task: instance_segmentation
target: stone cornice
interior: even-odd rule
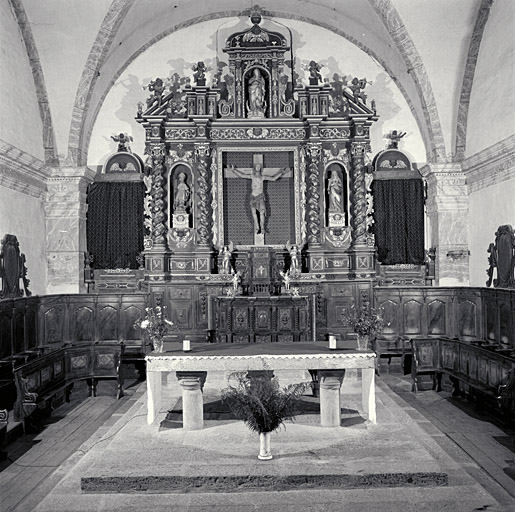
[[[470,193],[476,192],[483,189],[511,179],[515,179],[515,134],[469,157],[462,162],[462,166],[463,172],[467,178]]]
[[[44,199],[47,189],[47,181],[52,171],[50,167],[42,161],[36,158],[14,146],[4,141],[0,140],[0,185],[37,198]]]

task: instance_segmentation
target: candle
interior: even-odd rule
[[[330,335],[329,338],[329,348],[331,349],[335,349],[337,348],[336,343],[336,337],[334,335]]]
[[[186,352],[191,350],[190,345],[190,340],[185,340],[187,339],[183,340],[183,351],[185,351]]]

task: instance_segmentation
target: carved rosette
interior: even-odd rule
[[[195,153],[197,160],[197,193],[199,200],[197,207],[198,216],[197,231],[197,239],[200,245],[207,245],[209,242],[209,201],[208,174],[207,163],[210,153],[209,143],[195,143]]]
[[[166,215],[164,209],[165,209],[164,170],[164,161],[165,155],[164,144],[156,144],[148,147],[145,152],[150,155],[151,169],[151,181],[149,206],[151,218],[151,223],[148,225],[153,246],[165,246],[166,225],[165,224]]]
[[[352,221],[354,233],[354,240],[355,244],[366,246],[367,242],[367,208],[366,193],[365,170],[364,161],[365,153],[370,149],[368,144],[360,142],[353,142],[351,148],[353,166],[352,193],[353,191],[352,212]]]
[[[309,170],[309,184],[308,188],[309,192],[308,207],[308,229],[309,227],[308,241],[315,244],[320,243],[320,174],[319,167],[322,147],[320,143],[309,143],[305,146],[310,157]]]

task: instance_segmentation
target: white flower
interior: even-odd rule
[[[149,320],[148,319],[144,319],[146,320],[143,320],[141,324],[141,328],[147,328],[149,324]]]

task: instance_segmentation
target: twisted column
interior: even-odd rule
[[[208,174],[207,163],[210,152],[209,143],[195,143],[195,152],[197,159],[197,193],[199,200],[197,206],[197,240],[200,245],[208,245],[209,241],[209,201]]]
[[[352,184],[353,199],[352,204],[352,223],[354,235],[354,241],[355,245],[361,245],[366,246],[367,214],[366,189],[364,162],[365,152],[369,150],[368,144],[360,142],[354,142],[351,147],[353,175]]]
[[[151,235],[153,246],[166,246],[166,241],[165,236],[166,230],[165,219],[166,221],[165,206],[165,192],[164,187],[165,181],[164,176],[164,147],[161,145],[151,147],[152,161],[152,171],[151,169],[152,182],[150,194],[151,196],[151,210],[152,216]]]
[[[307,151],[310,157],[309,170],[309,183],[308,190],[309,194],[308,205],[308,231],[309,229],[308,239],[309,243],[316,244],[320,243],[320,173],[319,168],[321,153],[321,143],[307,143]]]

